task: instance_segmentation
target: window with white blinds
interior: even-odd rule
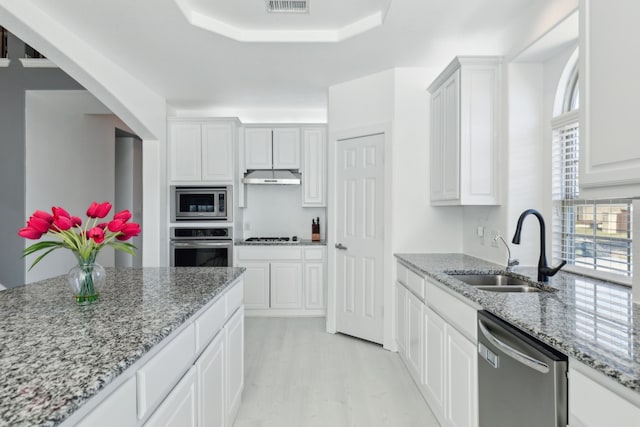
[[[565,259],[568,264],[603,272],[612,273],[629,277],[632,273],[632,207],[631,200],[623,199],[599,200],[579,200],[579,134],[578,111],[574,110],[552,119],[553,139],[553,195],[555,211],[553,229],[553,241],[554,259]]]

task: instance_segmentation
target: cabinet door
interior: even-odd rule
[[[202,181],[209,181],[231,182],[233,178],[233,141],[234,127],[232,123],[211,123],[202,125]]]
[[[442,159],[442,191],[441,200],[455,200],[460,198],[460,95],[459,91],[460,85],[460,71],[458,70],[443,84],[442,93]]]
[[[443,162],[444,158],[443,115],[443,89],[441,88],[432,94],[431,101],[431,111],[430,115],[431,119],[430,148],[430,198],[431,202],[443,200],[444,182],[443,176],[444,172],[444,167]]]
[[[272,132],[270,128],[246,128],[244,131],[245,138],[244,142],[245,146],[245,169],[272,169]]]
[[[581,197],[588,198],[632,197],[640,195],[640,145],[637,140],[637,117],[640,110],[640,87],[632,76],[640,74],[640,59],[637,54],[639,37],[640,3],[634,2],[582,0],[580,6],[580,181]]]
[[[305,262],[304,283],[305,305],[305,309],[325,309],[324,296],[324,263],[320,262]]]
[[[478,412],[477,407],[478,403],[477,380],[477,357],[476,346],[465,337],[452,327],[446,324],[445,329],[446,351],[446,408],[445,413],[446,425],[460,427],[474,427],[478,425]]]
[[[277,128],[273,130],[273,169],[300,169],[300,128]]]
[[[326,171],[327,167],[326,162],[326,141],[324,129],[320,128],[315,129],[302,129],[303,153],[302,176],[302,207],[321,207],[326,206]]]
[[[196,123],[170,123],[169,148],[170,181],[199,181],[201,177],[201,125]]]
[[[423,312],[424,304],[414,295],[408,291],[407,310],[407,347],[406,351],[407,357],[407,364],[419,382],[423,373],[423,345],[422,341],[423,337]]]
[[[242,262],[237,265],[247,268],[244,274],[244,304],[247,309],[265,309],[269,308],[269,296],[270,266],[268,262]]]
[[[244,310],[241,306],[228,322],[225,328],[226,362],[225,361],[226,383],[226,407],[227,425],[231,426],[236,416],[241,400],[244,383]]]
[[[424,370],[422,382],[429,405],[440,424],[444,425],[445,401],[445,323],[443,319],[429,308],[424,306],[424,336],[423,340],[424,350]]]
[[[301,293],[302,287],[302,270],[301,263],[271,263],[271,308],[294,309],[302,308],[302,297]]]
[[[396,333],[396,340],[399,354],[404,358],[407,345],[406,323],[407,313],[407,290],[400,284],[396,282]]]
[[[198,397],[199,423],[200,427],[225,427],[226,404],[225,399],[225,389],[226,385],[224,380],[225,364],[225,334],[222,330],[208,346],[197,361],[196,365],[198,381]]]
[[[148,427],[166,427],[170,426],[181,427],[197,426],[197,414],[196,410],[197,406],[196,397],[196,368],[192,367],[176,386],[153,414],[145,425]]]

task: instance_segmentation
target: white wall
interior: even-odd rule
[[[54,206],[61,206],[72,214],[85,219],[87,206],[93,201],[114,201],[115,163],[115,128],[129,129],[112,114],[104,114],[109,111],[85,91],[26,91],[26,212],[29,216],[37,209],[48,211]],[[69,250],[57,250],[47,256],[33,270],[26,272],[26,284],[65,273],[77,262]],[[112,266],[114,262],[113,248],[105,248],[99,255],[98,262],[105,266]],[[26,260],[28,270],[35,256]],[[25,246],[35,241],[25,240]]]
[[[326,239],[326,208],[302,208],[301,187],[298,185],[246,185],[246,206],[243,210],[244,220],[244,238],[255,237],[289,237],[296,235],[300,239],[311,240],[311,220],[320,216],[321,230],[321,238]]]

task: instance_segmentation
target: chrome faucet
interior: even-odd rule
[[[524,219],[530,214],[532,214],[538,218],[540,231],[540,255],[538,265],[538,276],[537,280],[540,282],[548,282],[548,278],[554,275],[567,263],[563,259],[560,264],[553,268],[548,267],[546,256],[546,246],[545,239],[546,233],[544,220],[541,214],[537,210],[529,209],[523,212],[520,216],[517,223],[516,231],[512,240],[512,243],[516,244],[520,244],[522,227]]]
[[[512,271],[514,266],[519,265],[519,260],[515,259],[512,259],[511,256],[510,249],[507,243],[502,236],[498,234],[493,240],[496,241],[501,240],[504,245],[506,248],[508,253],[508,257],[506,269],[508,272]]]

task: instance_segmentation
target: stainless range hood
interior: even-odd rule
[[[260,184],[283,185],[299,185],[301,181],[300,174],[287,170],[251,170],[253,171],[248,171],[243,179],[243,184]]]

